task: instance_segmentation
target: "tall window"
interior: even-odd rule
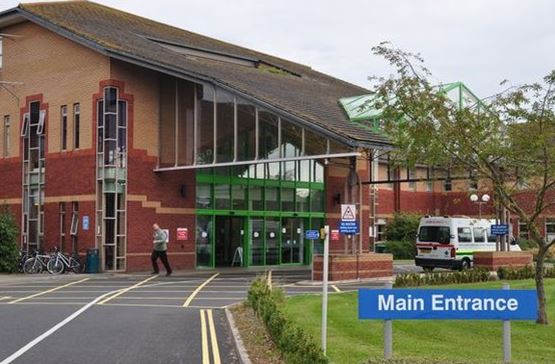
[[[450,179],[446,179],[444,182],[444,191],[448,192],[451,191],[452,191],[452,181]]]
[[[411,180],[416,179],[416,171],[413,169],[409,169],[407,175],[408,179]],[[412,182],[408,182],[408,186],[409,190],[414,191],[416,191],[416,182],[414,181],[410,181]]]
[[[3,39],[4,38],[0,37],[0,68],[2,68],[3,64]]]
[[[81,104],[77,103],[73,105],[73,125],[74,145],[74,149],[79,149],[80,147],[80,105]]]
[[[72,202],[72,214],[71,227],[70,231],[72,244],[72,252],[76,252],[78,251],[77,246],[78,230],[79,224],[79,203],[77,202]]]
[[[3,155],[5,158],[10,156],[10,117],[11,116],[7,115],[5,116],[4,117],[4,125],[3,146]]]
[[[529,238],[529,232],[528,227],[526,223],[519,222],[519,238],[521,239],[528,240]]]
[[[67,120],[68,116],[67,111],[67,105],[63,105],[65,106],[61,106],[61,123],[60,127],[61,131],[61,150],[67,150]]]
[[[60,242],[59,240],[60,248],[63,252],[65,248],[65,235],[66,215],[66,211],[65,202],[60,202],[59,205],[59,219],[60,227],[59,225]]]

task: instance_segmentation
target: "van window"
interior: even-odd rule
[[[485,237],[485,229],[483,228],[478,227],[473,229],[474,238],[474,242],[477,243],[484,243]]]
[[[418,237],[420,242],[433,242],[448,243],[450,238],[450,228],[448,227],[428,226],[424,226],[420,228]]]
[[[491,230],[492,229],[488,228],[487,233],[488,233],[487,238],[488,243],[496,243],[497,241],[497,236],[492,234],[491,235]]]
[[[458,228],[458,239],[459,243],[468,243],[472,242],[472,240],[471,229],[466,227],[464,228]]]

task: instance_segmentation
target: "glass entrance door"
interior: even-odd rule
[[[265,234],[266,238],[266,254],[265,252],[266,260],[265,265],[279,265],[280,229],[280,218],[266,218],[266,230]]]
[[[215,233],[215,267],[230,266],[236,266],[241,262],[233,260],[238,260],[238,256],[242,256],[244,229],[244,218],[238,217],[220,216],[216,216]]]
[[[250,225],[250,229],[249,233],[250,239],[250,265],[264,265],[264,219],[252,219]]]
[[[303,220],[298,218],[283,218],[282,223],[282,235],[281,258],[281,264],[298,264],[303,262],[304,256],[304,240],[303,236],[304,232]]]

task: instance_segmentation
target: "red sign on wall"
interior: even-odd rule
[[[340,235],[339,230],[333,229],[335,230],[331,230],[330,237],[331,241],[339,241],[340,239]]]
[[[179,241],[184,241],[188,240],[188,228],[177,228],[177,234],[176,234],[178,242]]]

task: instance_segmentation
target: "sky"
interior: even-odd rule
[[[383,41],[390,41],[395,46],[408,51],[421,53],[436,82],[461,81],[481,97],[492,95],[507,87],[498,86],[501,81],[508,80],[513,85],[538,81],[555,68],[555,27],[553,20],[555,0],[391,0],[387,1],[367,0],[193,0],[95,0],[100,3],[191,31],[308,65],[320,71],[364,87],[370,87],[368,76],[387,76],[393,71],[384,60],[372,54],[371,48]],[[19,1],[0,0],[1,11],[18,5]]]

